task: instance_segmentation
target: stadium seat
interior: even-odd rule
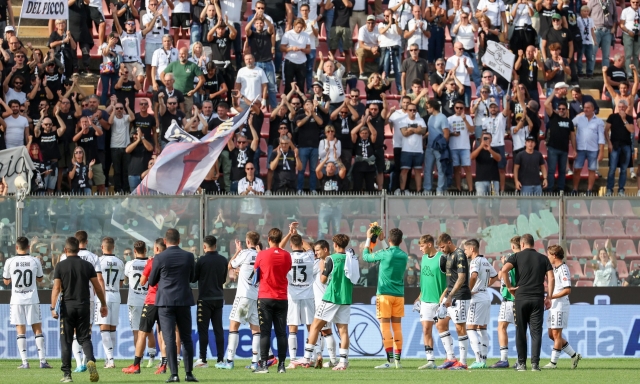
[[[426,200],[422,199],[408,199],[408,207],[407,209],[409,217],[424,217],[429,215],[429,207]]]
[[[513,145],[512,140],[504,140],[505,148],[505,154],[507,158],[513,158]]]
[[[565,227],[565,235],[567,239],[574,239],[580,237],[580,232],[578,227],[577,224],[570,220],[566,222]]]
[[[546,142],[543,140],[541,140],[539,146],[539,151],[543,156],[546,160],[548,153]]]
[[[317,214],[312,200],[311,200],[302,199],[298,200],[298,209],[300,214],[303,218],[308,217],[313,217],[317,216]]]
[[[598,220],[583,220],[581,224],[581,237],[590,239],[600,238],[605,236]]]
[[[478,236],[478,231],[480,228],[480,221],[476,218],[472,218],[467,221],[467,227],[466,236],[469,237],[473,237]]]
[[[589,218],[589,212],[586,204],[584,200],[575,200],[571,199],[566,201],[566,212],[568,217],[573,218]]]
[[[394,218],[400,218],[408,216],[407,210],[406,208],[404,199],[389,199],[389,209],[388,213],[389,217]]]
[[[421,233],[424,234],[428,234],[434,237],[434,240],[441,232],[441,228],[440,221],[437,219],[426,219],[428,220],[424,220],[421,226]]]
[[[453,215],[453,212],[451,208],[450,199],[435,199],[431,204],[430,210],[431,216],[438,217],[449,217]]]
[[[584,265],[584,275],[587,280],[593,280],[595,277],[595,273],[592,265],[590,261],[586,261]]]
[[[569,252],[569,256],[574,257],[592,257],[591,247],[589,246],[589,242],[585,239],[575,239],[570,242]]]
[[[369,227],[370,221],[366,219],[356,219],[353,224],[351,233],[353,238],[360,239],[365,239],[366,237],[366,233]]]
[[[616,219],[608,218],[610,219],[605,219],[603,227],[603,231],[606,237],[613,239],[619,239],[628,237],[624,232],[624,228],[621,219]]]
[[[413,254],[419,256],[423,255],[420,249],[418,239],[415,239],[411,241],[409,248],[409,254]]]
[[[466,232],[464,222],[462,219],[446,219],[445,226],[446,224],[446,229],[447,233],[454,237],[466,236]]]
[[[508,199],[500,199],[500,204],[499,213],[500,217],[514,218],[519,216],[520,212],[518,205],[518,199]]]
[[[592,250],[592,255],[596,255],[599,249],[601,248],[605,248],[605,245],[607,241],[607,239],[595,239],[593,242],[593,248],[592,246],[593,252]]]
[[[593,282],[589,280],[581,280],[576,282],[575,287],[593,287]]]
[[[466,218],[477,217],[474,205],[472,200],[466,199],[454,199],[454,205],[453,209],[454,209],[453,215],[456,217]]]
[[[612,213],[614,217],[621,218],[632,218],[637,216],[634,213],[631,205],[629,200],[614,200],[613,204]]]
[[[318,235],[319,226],[318,219],[316,218],[311,218],[307,220],[304,233],[305,232],[306,236],[315,239]]]
[[[609,201],[602,199],[595,199],[591,201],[590,210],[591,217],[612,217],[611,209],[609,205]]]
[[[267,158],[265,157],[261,157],[259,158],[260,174],[262,178],[266,178],[268,173]]]
[[[545,243],[543,239],[539,239],[534,242],[534,249],[540,253],[545,254],[546,254],[546,250]]]
[[[585,277],[582,268],[579,262],[575,260],[566,260],[565,262],[569,268],[572,280],[575,281],[586,278]]]
[[[629,265],[629,269],[628,270],[632,272],[638,269],[640,269],[640,260],[632,260]]]
[[[417,238],[421,236],[420,230],[419,230],[417,221],[413,219],[402,219],[399,224],[399,228],[403,233],[405,239],[408,238],[412,239]]]

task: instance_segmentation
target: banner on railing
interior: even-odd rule
[[[56,1],[46,0],[25,0],[22,4],[20,18],[35,19],[68,19],[68,2],[63,0]]]
[[[0,179],[4,178],[4,179],[8,185],[10,193],[15,193],[16,189],[14,183],[15,179],[22,174],[26,182],[30,184],[34,166],[27,149],[25,146],[22,146],[0,151]]]

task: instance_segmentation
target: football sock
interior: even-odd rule
[[[433,348],[430,346],[425,345],[425,349],[426,357],[428,362],[435,361],[434,352],[433,353]]]
[[[478,334],[476,330],[474,329],[467,329],[467,334],[469,341],[470,346],[473,351],[475,354],[476,362],[480,362],[481,361],[481,357],[480,344]]]
[[[161,359],[161,365],[167,365],[167,358],[163,356]]]
[[[17,335],[17,344],[20,355],[23,363],[27,363],[27,346],[26,335],[22,334],[21,335]]]
[[[395,360],[400,360],[403,344],[403,336],[402,332],[401,323],[397,322],[398,323],[391,323],[393,331],[393,340],[394,354]]]
[[[482,362],[486,363],[488,352],[488,346],[490,341],[487,329],[480,329],[480,330],[476,332],[479,332],[480,336],[481,354]]]
[[[46,361],[45,346],[45,342],[44,335],[42,334],[39,334],[35,335],[35,340],[38,352],[38,356],[41,362],[42,362]]]
[[[447,355],[446,359],[449,360],[453,360],[455,357],[453,350],[453,340],[450,334],[451,333],[447,331],[439,334],[442,343]]]
[[[551,363],[556,364],[559,357],[561,353],[561,351],[554,348],[552,349],[551,358]]]
[[[315,345],[315,352],[316,356],[322,356],[323,342],[323,338],[322,333],[319,333],[316,344]]]
[[[565,353],[571,357],[574,357],[576,354],[575,350],[570,346],[569,342],[566,342],[564,346],[562,347],[562,351],[566,352]]]
[[[260,333],[254,333],[252,337],[252,363],[257,363],[259,359],[260,349]]]
[[[500,360],[503,361],[508,361],[508,353],[509,351],[508,346],[500,346]]]
[[[460,361],[461,363],[466,365],[467,363],[467,358],[468,340],[468,336],[464,335],[465,336],[460,336],[458,337],[458,341],[460,353]]]
[[[134,361],[133,365],[140,365],[141,361],[142,361],[142,357],[136,356],[134,357]]]
[[[106,360],[109,361],[113,359],[113,346],[110,334],[111,332],[108,330],[102,330],[101,333],[103,348],[105,352]]]
[[[233,362],[235,355],[235,354],[239,340],[239,335],[238,331],[230,331],[228,335],[227,355],[226,358],[227,362]],[[252,342],[253,344],[253,339]]]
[[[117,347],[117,334],[116,330],[111,330],[110,332],[111,342],[112,340],[112,345],[114,349],[114,352]]]
[[[387,321],[380,323],[383,342],[383,346],[386,352],[387,357],[387,361],[390,362],[393,358],[393,337],[391,329],[391,324]]]
[[[348,364],[348,349],[344,349],[340,348],[339,351],[340,359],[340,363],[346,364],[347,362]]]
[[[289,356],[291,360],[295,360],[297,357],[297,334],[295,333],[290,333],[288,339]]]
[[[154,359],[155,359],[157,352],[155,348],[150,348],[152,349],[148,349],[147,355],[148,353],[149,358]]]
[[[78,342],[75,336],[74,335],[72,346],[72,350],[74,357],[75,358],[77,367],[79,367],[83,364],[83,360],[82,347]]]
[[[334,363],[335,363],[337,358],[336,349],[336,342],[334,337],[333,334],[331,334],[325,336],[325,340],[327,347],[328,353],[330,357],[330,361]]]
[[[315,345],[308,343],[306,343],[305,345],[304,354],[304,358],[308,361],[306,362],[311,361],[311,359],[313,356]]]

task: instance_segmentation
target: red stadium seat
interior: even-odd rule
[[[509,178],[513,178],[513,159],[508,159],[506,164],[505,173],[506,177]]]
[[[612,213],[614,217],[621,218],[631,218],[636,217],[634,213],[631,205],[629,200],[614,200],[613,205]]]
[[[543,156],[546,160],[548,153],[546,142],[543,140],[541,140],[539,146],[539,151]]]
[[[418,225],[417,221],[410,219],[402,219],[399,224],[399,228],[403,233],[404,237],[412,239],[419,238],[421,235]]]
[[[366,219],[356,219],[353,224],[351,234],[352,232],[352,237],[358,239],[365,239],[366,237],[366,233],[369,227],[370,221]]]
[[[435,199],[431,204],[430,213],[431,211],[431,216],[438,217],[449,217],[453,215],[453,212],[451,208],[450,199]]]
[[[441,232],[441,230],[440,221],[436,219],[428,219],[423,221],[421,228],[421,233],[426,235],[427,234],[428,234],[434,237],[434,240]]]
[[[544,240],[540,239],[539,239],[534,242],[534,249],[540,253],[545,254],[546,254],[546,249]]]
[[[409,199],[408,202],[408,207],[407,209],[409,217],[424,217],[429,215],[429,207],[426,200],[420,199]]]
[[[591,248],[589,245],[589,242],[585,239],[575,239],[570,242],[569,251],[569,256],[574,257],[592,257]]]
[[[400,218],[405,217],[408,215],[404,200],[398,199],[390,199],[389,202],[389,210],[387,213],[389,217],[394,218]]]
[[[520,215],[520,211],[518,205],[518,199],[508,199],[500,199],[500,204],[499,213],[500,217],[514,218]]]
[[[312,218],[308,219],[306,224],[305,231],[306,236],[315,239],[318,235],[319,226],[318,219],[316,218]]]
[[[581,280],[576,282],[575,287],[593,287],[593,282],[589,280]]]
[[[585,278],[582,268],[579,262],[575,260],[566,260],[565,262],[569,268],[572,280],[576,281]]]
[[[599,199],[591,200],[590,213],[592,217],[612,217],[612,213],[609,204],[609,200]]]
[[[478,231],[480,228],[480,223],[478,219],[476,218],[472,218],[467,221],[467,237],[474,237],[478,235]]]
[[[626,226],[625,233],[632,238],[640,238],[640,219],[628,219],[626,223]]]
[[[267,158],[265,157],[261,157],[259,158],[260,172],[261,178],[265,178],[267,175],[268,171]]]
[[[456,238],[461,237],[465,237],[466,233],[464,222],[462,219],[447,219],[445,223],[447,233]]]
[[[629,265],[629,271],[634,271],[638,269],[640,269],[640,260],[632,260]]]
[[[299,212],[302,217],[312,217],[317,216],[317,215],[313,202],[310,200],[306,200],[302,199],[298,201],[298,206]]]
[[[609,219],[605,219],[603,227],[603,231],[605,235],[609,238],[616,239],[627,238],[624,232],[624,228],[621,219]]]
[[[604,234],[598,220],[583,220],[581,224],[581,236],[584,238],[591,238],[591,239],[604,237]]]
[[[586,261],[584,265],[584,274],[585,278],[589,280],[593,280],[595,277],[595,273],[592,265],[590,261]]]
[[[513,145],[512,140],[504,140],[505,148],[505,153],[507,158],[513,158]]]
[[[477,216],[474,205],[472,200],[466,199],[454,199],[454,216],[464,218],[478,217]]]
[[[586,204],[584,200],[575,200],[571,199],[566,201],[566,212],[568,217],[573,218],[585,218],[589,217],[589,213]]]
[[[566,222],[565,226],[565,230],[567,239],[572,239],[580,237],[580,232],[577,224],[570,220]]]

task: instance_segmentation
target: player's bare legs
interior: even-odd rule
[[[562,337],[562,328],[548,328],[548,334],[549,338],[554,341],[553,349],[551,355],[551,362],[541,368],[548,369],[556,369],[557,361],[560,356],[563,351],[572,358],[572,367],[573,369],[577,368],[578,363],[581,358],[581,355],[577,354],[567,341]]]

